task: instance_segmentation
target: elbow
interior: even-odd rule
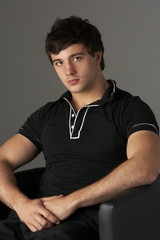
[[[142,181],[144,181],[144,184],[147,184],[145,185],[150,184],[151,184],[157,179],[159,172],[160,171],[153,170],[155,171],[147,170],[149,171],[144,171],[144,174],[142,174],[142,179],[143,177]]]
[[[150,179],[150,183],[152,183],[157,179],[159,172],[160,171],[155,171],[152,175],[151,173]]]

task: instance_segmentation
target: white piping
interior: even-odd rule
[[[73,111],[76,117],[76,114],[74,110],[74,109],[71,104],[67,98],[64,98],[69,104]]]
[[[83,127],[87,112],[88,112],[89,107],[94,107],[99,106],[98,104],[92,105],[87,105],[83,107],[78,110],[77,115],[71,104],[67,98],[63,98],[69,103],[70,108],[69,121],[69,127],[70,139],[78,139],[80,136],[81,131]],[[73,137],[72,135],[74,131],[74,126],[75,128],[76,123],[79,113],[82,108],[87,108],[83,117],[83,119],[81,125],[81,126],[78,132],[78,136],[77,137]],[[71,128],[71,123],[72,109],[75,115],[75,118],[73,126],[73,128]]]
[[[41,142],[36,136],[32,135],[40,144]],[[25,128],[21,127],[20,130],[23,130]]]
[[[41,144],[41,142],[38,138],[34,136],[35,140],[36,138]]]
[[[70,125],[71,121],[71,116],[72,108],[70,107],[69,122],[69,125],[70,137],[72,133],[71,130],[72,130],[71,127],[71,123]]]
[[[131,127],[132,128],[142,125],[147,125],[151,126],[155,128],[158,134],[158,130],[156,126],[152,124],[148,123],[140,123],[138,124],[137,124]]]
[[[95,107],[100,105],[96,104],[94,105],[87,105],[81,108],[88,107]],[[81,110],[81,109],[80,108],[80,110]]]
[[[78,139],[80,136],[81,131],[84,124],[85,118],[89,108],[89,106],[86,110],[84,115],[83,118],[81,125],[81,126],[78,132],[78,136],[76,137],[72,137],[72,135],[70,135],[70,138],[73,139]],[[74,122],[74,126],[75,128],[75,124]],[[76,117],[75,121],[77,119]],[[74,132],[74,127],[73,130]],[[77,113],[77,115],[78,115],[78,114]]]
[[[114,81],[112,80],[111,80],[113,84],[113,92],[111,94],[112,96],[115,92],[115,90],[116,86]]]

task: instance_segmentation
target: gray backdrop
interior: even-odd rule
[[[160,17],[159,13],[160,5],[160,0],[98,0],[90,1],[82,0],[78,1],[74,0],[63,0],[59,1],[51,0],[0,0],[0,67],[1,65],[0,77],[0,145],[10,137],[15,134],[26,119],[32,112],[49,101],[57,99],[65,90],[55,73],[45,54],[44,47],[44,43],[47,31],[50,31],[51,26],[57,17],[67,17],[74,15],[89,19],[91,23],[95,24],[99,29],[102,34],[105,47],[105,52],[106,68],[104,72],[105,77],[115,79],[119,87],[129,91],[135,95],[140,95],[142,99],[148,103],[155,113],[158,123],[160,123],[159,88],[159,73],[160,65],[159,61],[160,55]],[[26,169],[44,165],[43,155],[41,154],[37,159],[23,167]]]

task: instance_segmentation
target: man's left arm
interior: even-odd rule
[[[129,137],[127,145],[127,160],[114,169],[112,172],[100,180],[86,187],[76,191],[72,193],[67,196],[60,195],[47,198],[43,198],[44,203],[45,207],[56,215],[59,219],[63,220],[67,218],[79,208],[90,206],[100,203],[104,202],[115,197],[122,192],[130,188],[138,186],[152,183],[157,178],[160,166],[160,139],[158,135],[150,131],[143,130],[145,131],[139,131],[134,133]]]

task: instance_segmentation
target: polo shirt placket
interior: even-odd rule
[[[64,98],[64,100],[66,100],[69,105],[70,109],[69,118],[69,129],[70,139],[76,139],[80,138],[81,130],[82,132],[83,127],[86,117],[87,114],[90,107],[97,107],[100,105],[98,104],[93,104],[87,105],[79,109],[79,111],[78,111],[76,115],[76,113],[72,106],[70,102],[67,98]]]

